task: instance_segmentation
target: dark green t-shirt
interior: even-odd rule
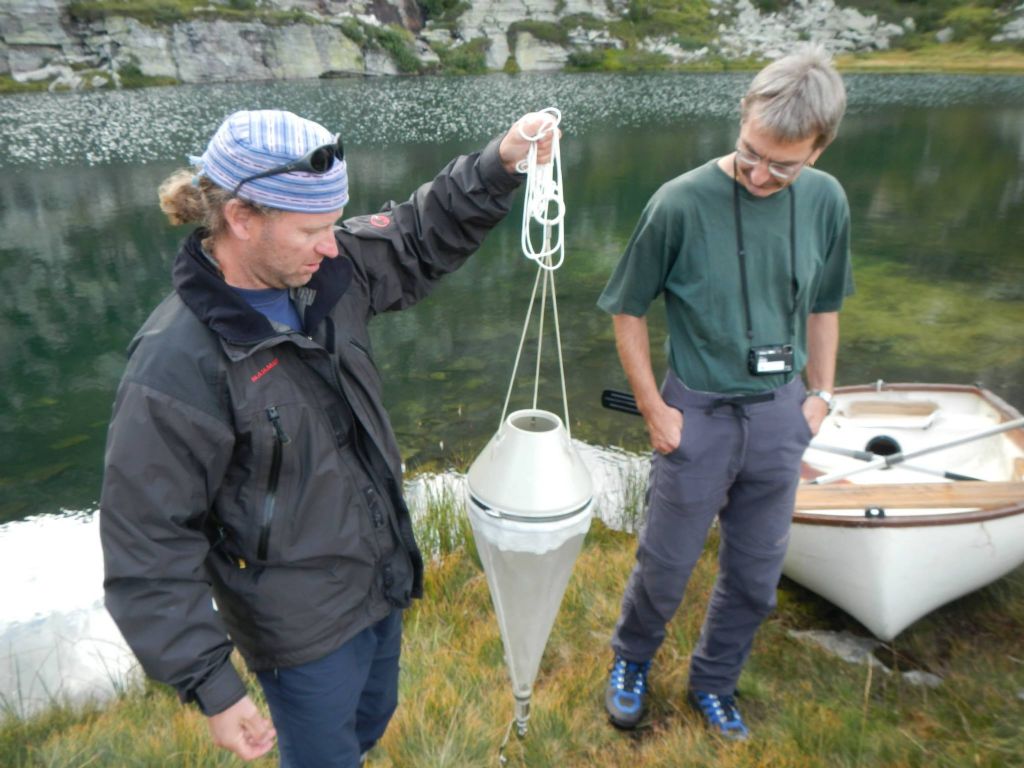
[[[809,313],[838,311],[853,287],[849,250],[850,218],[845,192],[832,175],[807,167],[790,187],[765,198],[753,197],[740,185],[739,194],[753,339],[748,342],[738,255],[732,178],[711,161],[663,185],[648,202],[628,245],[597,304],[608,313],[643,317],[658,294],[665,296],[669,335],[669,364],[688,388],[707,392],[741,394],[773,389],[790,381],[806,364],[806,320]],[[747,361],[749,347],[790,343],[794,346],[794,373],[754,376],[748,372]],[[790,235],[790,194],[795,202],[796,312],[793,318]]]

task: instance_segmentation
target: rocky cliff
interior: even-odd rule
[[[792,0],[787,4],[729,0],[681,0],[674,2],[614,0],[311,0],[0,0],[0,74],[20,83],[46,83],[51,89],[117,87],[123,84],[216,82],[442,72],[529,71],[599,68],[615,69],[774,58],[806,41],[819,42],[834,53],[885,49],[915,29],[910,18],[897,25],[828,0]],[[994,39],[1019,40],[1024,36],[1023,3],[998,26]]]

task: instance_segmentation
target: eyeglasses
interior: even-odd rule
[[[768,172],[777,179],[783,182],[793,180],[810,158],[809,156],[804,161],[793,163],[782,163],[767,161]],[[759,155],[736,145],[736,160],[741,164],[751,168],[759,165],[766,160]]]
[[[318,174],[326,173],[333,166],[336,159],[340,161],[344,159],[344,150],[340,134],[333,142],[316,147],[298,159],[289,162],[269,169],[245,178],[238,183],[232,192],[232,196],[237,196],[240,189],[245,183],[262,178],[292,172],[304,172]]]

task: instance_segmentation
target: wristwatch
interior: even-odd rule
[[[806,394],[809,397],[817,397],[825,402],[828,414],[832,411],[834,404],[833,394],[827,390],[817,389],[815,390],[808,390]]]

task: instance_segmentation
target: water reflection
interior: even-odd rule
[[[563,340],[568,366],[573,435],[594,444],[644,447],[641,423],[598,407],[601,388],[623,386],[608,319],[593,305],[648,196],[666,179],[731,148],[736,134],[736,102],[750,76],[728,75],[564,75],[202,86],[110,94],[29,95],[6,99],[0,143],[0,230],[0,413],[0,521],[94,504],[98,490],[106,421],[129,338],[169,287],[169,260],[184,231],[168,228],[155,204],[155,186],[190,153],[196,153],[225,113],[241,107],[284,106],[344,130],[351,161],[353,213],[375,210],[388,199],[401,199],[457,152],[474,148],[524,110],[554,104],[564,111],[568,258],[558,277]],[[819,164],[842,179],[852,203],[858,292],[844,313],[839,381],[849,383],[881,378],[965,382],[981,379],[1009,401],[1024,405],[1024,265],[1019,246],[1024,229],[1024,78],[1001,77],[848,77],[851,108],[838,140]],[[496,426],[532,283],[533,266],[518,254],[518,215],[515,211],[473,260],[416,310],[378,320],[373,332],[388,402],[409,469],[415,471],[462,463],[477,453]],[[557,372],[549,360],[543,394],[558,409]],[[655,344],[664,332],[660,309],[652,315]]]

